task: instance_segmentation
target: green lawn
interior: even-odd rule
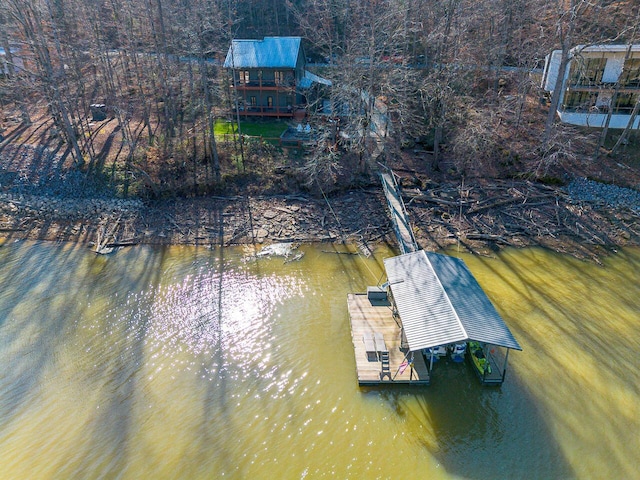
[[[257,136],[265,138],[278,138],[287,127],[287,123],[282,121],[277,121],[266,121],[258,122],[242,121],[240,124],[243,135],[253,136]],[[234,122],[229,122],[225,120],[217,119],[214,128],[215,135],[219,136],[231,134],[237,131],[237,124]]]

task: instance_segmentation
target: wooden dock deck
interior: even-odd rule
[[[357,376],[359,385],[407,384],[418,385],[428,385],[430,381],[428,369],[421,352],[415,352],[412,364],[408,366],[400,373],[401,366],[407,353],[407,348],[402,348],[401,341],[402,331],[392,313],[391,307],[388,302],[370,301],[367,294],[348,294],[348,308],[355,355]],[[375,338],[376,333],[382,336],[386,347],[389,353],[388,364],[388,375],[382,370],[386,367],[380,352],[367,352],[365,345],[365,339]],[[411,363],[411,353],[406,360]]]

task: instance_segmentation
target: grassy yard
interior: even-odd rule
[[[283,121],[274,121],[262,121],[258,122],[244,121],[241,122],[241,130],[244,135],[253,136],[257,136],[265,138],[278,138],[287,127],[287,123]],[[233,134],[237,131],[237,123],[219,119],[215,122],[214,130],[215,136],[221,136]]]

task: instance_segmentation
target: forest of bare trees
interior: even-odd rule
[[[363,135],[352,135],[339,153],[322,141],[308,152],[306,172],[319,177],[340,170],[342,154],[353,159],[353,168],[365,174],[373,159],[382,161],[417,143],[428,144],[436,169],[442,159],[453,159],[454,169],[463,174],[499,163],[526,170],[525,159],[547,171],[552,163],[574,158],[567,142],[566,130],[557,126],[552,107],[545,123],[538,78],[530,73],[542,67],[545,55],[555,48],[566,52],[575,45],[635,41],[639,4],[632,0],[235,0],[0,0],[0,40],[7,64],[13,63],[12,52],[16,48],[24,62],[24,69],[8,69],[0,85],[0,98],[4,124],[11,118],[26,128],[33,122],[48,123],[42,142],[61,142],[76,166],[91,174],[109,176],[121,183],[124,195],[135,181],[145,184],[149,192],[159,193],[170,177],[211,192],[232,175],[258,171],[266,157],[281,165],[290,154],[260,143],[220,142],[214,133],[215,121],[228,116],[232,103],[221,63],[232,38],[260,38],[267,35],[302,36],[308,58],[315,64],[328,62],[318,71],[338,86],[327,93],[334,101],[352,104],[382,102],[393,127],[373,144]],[[348,132],[364,131],[372,121],[372,108],[363,105],[340,126]],[[104,104],[109,117],[100,123],[93,120],[91,105]]]

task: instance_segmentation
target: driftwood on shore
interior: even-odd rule
[[[435,245],[438,249],[450,242],[462,242],[469,246],[470,242],[513,246],[540,245],[558,249],[562,251],[573,250],[577,256],[592,256],[585,253],[584,246],[601,247],[630,243],[637,244],[639,240],[638,230],[640,218],[636,212],[628,210],[573,201],[564,191],[545,185],[515,181],[511,182],[470,185],[462,192],[460,186],[442,186],[430,192],[407,191],[402,194],[410,199],[407,203],[411,219],[416,229],[419,243],[426,248]]]
[[[129,247],[136,246],[140,244],[141,243],[137,240],[131,239],[133,240],[126,240],[115,242],[111,242],[106,244],[105,247],[108,248],[112,248]]]
[[[114,247],[109,246],[110,243],[117,242],[117,232],[120,224],[121,216],[120,216],[114,220],[116,221],[101,224],[96,231],[95,252],[99,254],[107,254],[113,251]]]
[[[106,253],[116,248],[141,244],[159,244],[224,245],[283,242],[347,242],[356,246],[359,254],[371,253],[370,245],[380,242],[396,243],[381,189],[372,188],[332,197],[327,201],[296,195],[265,197],[218,197],[178,198],[144,204],[139,200],[99,199],[66,200],[58,198],[0,195],[0,231],[6,237],[88,242],[97,252]],[[477,253],[489,246],[514,246],[541,245],[588,258],[594,248],[619,245],[640,245],[640,225],[638,213],[629,210],[609,208],[605,205],[573,201],[563,190],[524,181],[494,181],[467,185],[441,184],[430,190],[403,190],[411,224],[420,247],[434,251],[458,243]]]

